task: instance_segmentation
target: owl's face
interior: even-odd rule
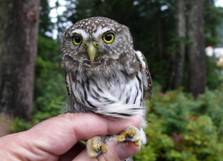
[[[79,21],[65,31],[62,48],[62,54],[70,56],[74,60],[82,64],[100,64],[100,62],[105,61],[109,59],[119,59],[120,55],[124,53],[128,53],[133,47],[131,34],[126,26],[122,25],[115,21],[108,18],[102,17],[93,17]]]

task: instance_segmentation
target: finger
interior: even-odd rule
[[[116,150],[117,154],[120,159],[120,160],[124,160],[132,156],[138,152],[140,148],[133,143],[129,142],[130,143],[122,143],[117,145]]]
[[[117,143],[111,142],[109,143],[108,144],[108,151],[97,158],[90,158],[86,150],[82,151],[77,157],[72,160],[74,161],[108,161],[121,161],[126,159],[130,157],[136,153],[139,149],[137,146],[132,143]]]
[[[50,119],[43,122],[37,125],[25,133],[25,138],[32,138],[32,141],[26,142],[30,144],[29,147],[33,146],[51,154],[57,155],[61,155],[65,153],[72,148],[75,143],[79,140],[86,140],[94,136],[99,135],[110,135],[118,133],[130,125],[138,126],[140,121],[139,118],[121,119],[117,120],[105,118],[99,116],[94,114],[81,113],[75,114],[68,113]]]

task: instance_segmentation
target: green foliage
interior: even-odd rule
[[[65,101],[66,93],[64,79],[63,71],[61,70],[60,63],[60,55],[58,49],[58,45],[56,41],[48,38],[42,37],[40,35],[39,40],[39,54],[37,58],[36,72],[35,93],[36,97],[35,98],[35,104],[33,120],[34,123],[49,117],[56,114],[61,113],[65,106],[64,101]]]
[[[156,89],[149,105],[149,109],[147,118],[148,122],[148,125],[145,131],[149,141],[135,158],[136,161],[158,161],[162,160],[167,161],[222,161],[223,147],[223,136],[222,138],[223,130],[223,107],[222,103],[223,99],[222,90],[223,92],[223,86],[219,86],[219,88],[213,91],[208,90],[196,100],[195,100],[189,95],[180,90],[163,93]]]
[[[209,57],[206,59],[207,65],[207,85],[209,89],[214,89],[220,86],[218,85],[222,83],[223,83],[223,78],[222,69],[221,69],[218,67],[217,66],[216,61],[217,63],[217,59],[213,57]]]
[[[148,117],[148,124],[149,128],[145,129],[146,134],[148,139],[149,139],[149,143],[143,148],[135,158],[136,161],[155,161],[158,159],[162,159],[163,155],[164,155],[169,151],[167,150],[171,148],[175,145],[174,144],[171,138],[166,134],[165,133],[163,127],[163,120],[159,119],[158,116],[157,116],[153,114],[149,114]],[[154,123],[155,122],[157,123]]]
[[[42,36],[46,36],[46,32],[51,32],[53,27],[53,23],[51,21],[49,16],[50,10],[49,3],[48,5],[48,0],[40,0],[40,15],[39,30],[39,34]]]
[[[32,126],[31,122],[26,122],[28,121],[21,118],[14,118],[11,125],[10,130],[12,132],[18,132],[26,130],[32,127]]]

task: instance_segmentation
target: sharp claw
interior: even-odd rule
[[[141,138],[140,133],[138,129],[135,127],[131,126],[129,127],[120,134],[116,136],[117,143],[118,142],[132,142],[136,144],[137,146],[141,147]]]
[[[107,152],[107,148],[106,144],[103,143],[105,142],[103,142],[101,137],[97,137],[97,136],[93,138],[88,140],[87,143],[87,152],[91,158],[95,158],[101,155],[102,154]]]

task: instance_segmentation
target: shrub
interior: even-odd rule
[[[222,161],[223,147],[222,127],[223,123],[223,94],[222,96],[223,87],[219,85],[218,89],[211,91],[207,89],[205,93],[195,100],[190,95],[179,90],[163,93],[156,89],[148,106],[149,108],[147,117],[148,125],[145,131],[149,141],[135,158],[136,161],[201,161]]]

